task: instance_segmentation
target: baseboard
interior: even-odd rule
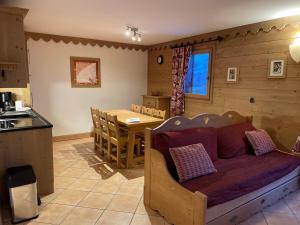
[[[53,142],[66,141],[71,140],[84,138],[93,137],[93,132],[86,132],[84,133],[75,134],[65,135],[57,136],[53,136],[53,139],[52,137]]]

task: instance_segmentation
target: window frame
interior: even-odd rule
[[[207,95],[203,95],[190,93],[184,93],[186,98],[189,99],[196,99],[203,100],[207,102],[212,100],[212,93],[213,75],[213,69],[214,55],[215,48],[213,45],[207,46],[202,46],[196,45],[198,46],[193,46],[192,55],[198,54],[201,53],[209,53],[209,57],[208,74],[207,91]]]

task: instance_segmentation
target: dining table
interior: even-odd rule
[[[130,168],[134,167],[135,163],[143,160],[145,158],[142,156],[134,156],[134,147],[136,136],[139,133],[144,133],[146,127],[147,128],[154,128],[158,126],[162,123],[164,122],[164,120],[150,116],[139,113],[124,109],[114,109],[110,110],[105,110],[106,113],[112,114],[117,116],[118,123],[121,125],[126,127],[128,131],[127,153],[126,168]],[[138,121],[131,122],[128,120],[133,119],[137,119],[138,117]]]

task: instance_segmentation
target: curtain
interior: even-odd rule
[[[172,58],[172,70],[173,88],[171,102],[171,113],[173,116],[176,115],[180,115],[184,113],[184,82],[186,74],[187,74],[189,62],[192,51],[192,46],[188,46],[184,47],[176,48],[173,49]]]

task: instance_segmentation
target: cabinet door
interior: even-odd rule
[[[157,108],[155,107],[157,107],[157,103],[156,99],[148,97],[144,97],[143,100],[143,105],[147,107]]]
[[[0,12],[0,29],[1,33],[0,46],[0,61],[5,62],[12,62],[17,63],[17,69],[13,71],[5,71],[4,76],[0,76],[0,87],[6,88],[21,87],[26,87],[29,80],[27,60],[27,56],[24,30],[23,19],[22,15],[3,13],[5,12]]]

